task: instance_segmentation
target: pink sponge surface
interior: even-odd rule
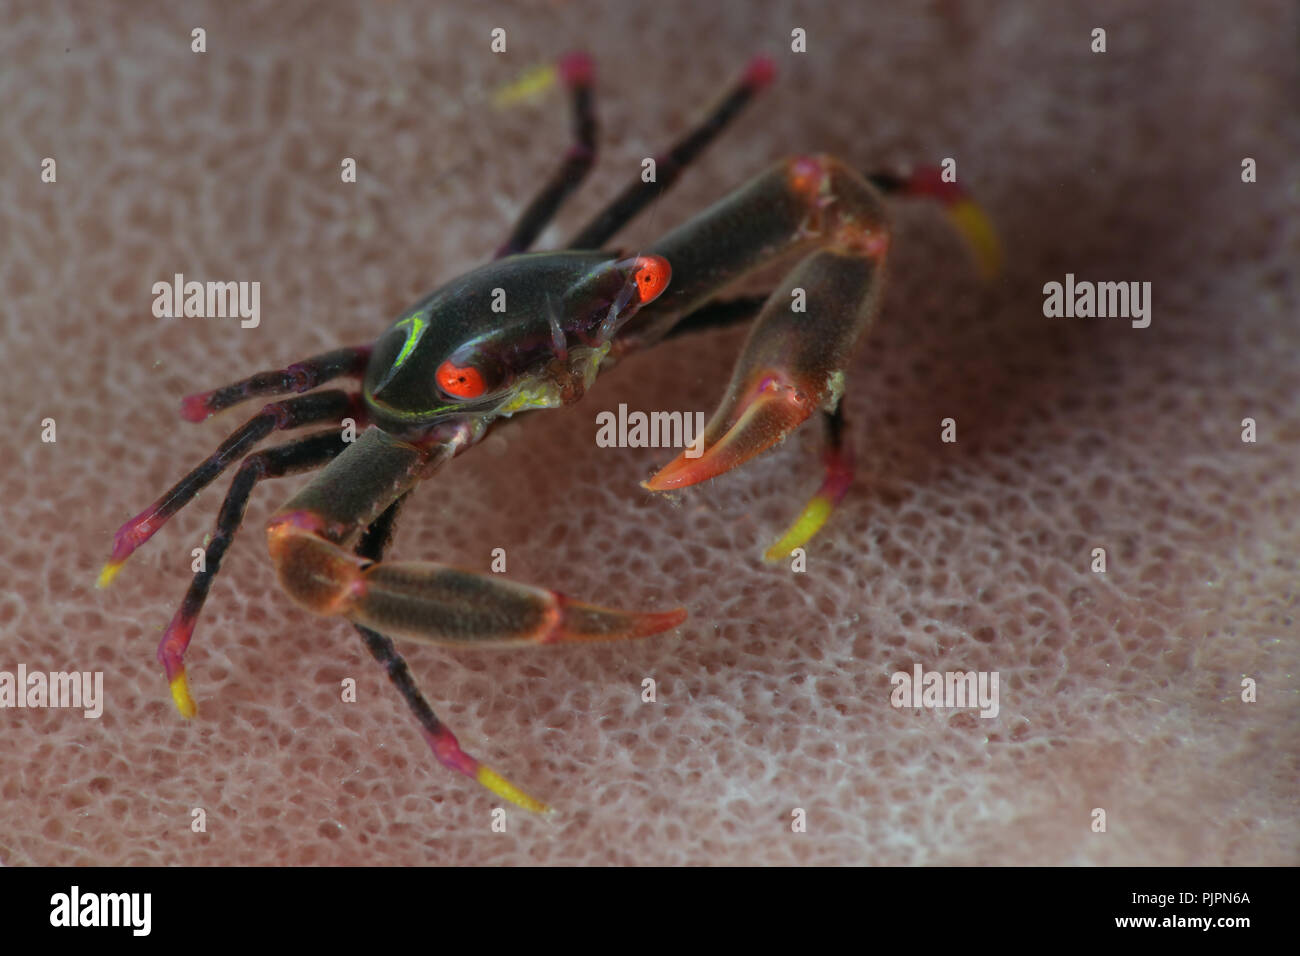
[[[0,669],[103,671],[107,705],[98,721],[67,710],[0,710],[0,864],[939,864],[1294,864],[1300,857],[1295,798],[1296,547],[1300,498],[1295,265],[1298,257],[1295,6],[1281,3],[926,6],[656,3],[264,5],[8,6],[0,36],[6,107],[0,112],[4,405],[9,423],[0,494]],[[510,577],[631,610],[689,609],[677,631],[635,643],[487,653],[403,646],[415,676],[466,749],[558,808],[552,819],[509,810],[505,834],[491,830],[495,797],[436,765],[401,702],[348,625],[301,612],[275,586],[261,527],[304,477],[259,486],[187,659],[200,714],[188,723],[175,712],[153,652],[221,502],[220,481],[138,552],[108,592],[92,587],[115,531],[243,421],[239,410],[193,425],[177,416],[182,395],[376,335],[414,297],[486,259],[569,145],[563,90],[497,109],[493,92],[576,47],[592,55],[602,151],[592,179],[541,242],[562,242],[759,54],[771,54],[778,73],[760,100],[620,242],[636,250],[790,151],[831,151],[863,171],[951,157],[1004,236],[1006,275],[986,286],[936,207],[901,204],[881,317],[850,370],[845,406],[860,468],[849,498],[809,549],[807,574],[763,564],[760,554],[818,483],[818,437],[810,427],[750,466],[669,500],[637,486],[671,453],[595,446],[598,410],[711,410],[745,334],[737,328],[680,339],[621,364],[581,403],[500,432],[417,490],[390,552],[488,571],[491,549],[506,548]],[[196,279],[260,280],[262,321],[153,318],[151,286],[179,272]],[[1000,714],[891,708],[891,673],[923,668],[999,672]],[[1152,282],[1152,322],[1044,318],[1042,285],[1077,278]],[[492,28],[507,30],[507,54],[489,52]],[[357,184],[339,182],[343,157],[357,160]],[[57,184],[39,181],[42,158],[57,160]],[[1258,681],[1258,703],[1241,702],[1242,677]],[[1242,158],[1256,159],[1259,182],[1241,183]],[[190,52],[193,27],[207,29],[207,53]],[[791,29],[806,30],[807,53],[789,52]],[[1090,52],[1093,28],[1106,28],[1108,52]],[[57,443],[39,441],[43,418],[57,421]],[[1089,570],[1095,547],[1107,549],[1106,574]],[[957,443],[939,442],[946,417],[957,420]],[[1240,441],[1245,417],[1257,420],[1259,441]],[[641,702],[644,678],[657,681],[657,703]]]

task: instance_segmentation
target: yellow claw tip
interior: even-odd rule
[[[528,795],[488,767],[480,765],[476,773],[476,781],[493,793],[531,812],[542,814],[549,814],[553,811],[549,806]]]
[[[99,589],[104,589],[108,587],[119,573],[125,561],[115,561],[109,560],[102,569],[97,579],[96,586]]]
[[[950,218],[971,246],[982,276],[986,281],[995,278],[1001,273],[1003,259],[1001,245],[992,221],[978,204],[969,199],[962,199],[952,205],[948,210]]]
[[[170,688],[174,702],[181,715],[187,719],[193,718],[197,712],[197,707],[189,691],[188,684],[185,673],[181,670],[170,682]]]

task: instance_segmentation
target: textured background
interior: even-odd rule
[[[900,5],[658,2],[644,5],[559,3],[430,5],[6,4],[0,10],[0,228],[5,414],[0,668],[104,670],[109,704],[98,722],[59,711],[0,711],[0,863],[1297,863],[1296,556],[1298,460],[1296,14],[1292,4]],[[761,550],[817,482],[813,429],[747,468],[672,502],[639,489],[663,451],[596,449],[594,415],[603,408],[711,409],[744,331],[681,340],[623,364],[582,404],[493,437],[416,494],[391,552],[486,568],[491,547],[508,548],[511,577],[628,608],[689,607],[681,630],[636,644],[483,654],[406,647],[414,673],[467,748],[563,811],[551,821],[511,811],[506,835],[489,832],[493,797],[435,764],[405,710],[348,626],[302,613],[274,588],[260,526],[302,478],[262,486],[202,620],[188,661],[200,717],[187,724],[174,711],[153,654],[221,498],[214,486],[137,555],[108,593],[92,589],[115,530],[216,444],[242,413],[191,426],[176,416],[179,396],[336,345],[369,340],[415,295],[485,259],[568,142],[566,108],[557,92],[504,112],[490,108],[490,91],[574,46],[598,61],[602,159],[552,244],[605,200],[757,51],[777,56],[780,80],[660,207],[624,234],[634,248],[790,150],[831,150],[862,168],[951,156],[1000,226],[1009,255],[1005,279],[986,289],[934,208],[902,206],[883,316],[852,370],[847,409],[861,458],[857,484],[798,576],[762,565]],[[999,718],[890,708],[888,674],[917,662],[934,669],[997,669],[1003,681]],[[180,271],[193,278],[261,280],[263,324],[152,318],[150,284]],[[1041,285],[1065,276],[1153,282],[1154,323],[1043,318]],[[1238,702],[1241,675],[1260,681],[1259,704]],[[339,184],[340,157],[358,158],[360,183]],[[488,31],[508,28],[509,55],[489,54]],[[938,442],[940,418],[958,417],[959,444]],[[1089,53],[1089,30],[1108,27],[1110,53]],[[1105,577],[1086,570],[1094,546],[1111,553]],[[659,680],[659,704],[638,702],[642,677]],[[808,30],[809,53],[788,53],[791,27]],[[208,28],[208,54],[189,53],[192,26]],[[58,159],[58,185],[38,182],[43,156]],[[1243,416],[1259,420],[1258,445],[1238,440]],[[1245,155],[1259,161],[1259,184],[1238,181]],[[360,702],[339,703],[342,678],[358,679]],[[37,440],[44,416],[58,419],[57,445]],[[1107,808],[1109,833],[1090,833],[1088,812]],[[808,810],[809,833],[788,832],[794,806]],[[208,833],[190,833],[190,808],[207,809]]]

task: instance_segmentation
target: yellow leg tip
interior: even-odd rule
[[[529,811],[541,814],[551,813],[551,808],[520,790],[507,780],[487,767],[480,765],[476,773],[476,780],[487,789],[497,795]]]
[[[493,106],[498,109],[506,108],[538,95],[554,84],[558,76],[557,68],[552,64],[528,70],[517,80],[497,90],[493,96]]]
[[[985,279],[992,279],[1000,274],[1003,260],[1000,242],[992,222],[978,204],[968,199],[961,199],[948,209],[949,218],[971,246],[981,273]]]
[[[125,561],[110,561],[105,564],[98,577],[96,584],[97,589],[104,589],[108,587],[119,573]]]
[[[182,669],[170,682],[170,688],[173,699],[178,710],[182,716],[188,719],[193,718],[197,712],[196,704],[190,694],[185,673]]]
[[[833,503],[823,495],[817,495],[812,498],[791,526],[765,553],[764,557],[767,562],[778,562],[787,558],[793,550],[802,546],[814,537],[827,521],[833,509]]]

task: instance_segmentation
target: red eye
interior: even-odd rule
[[[459,366],[447,359],[437,368],[436,379],[439,386],[445,393],[456,397],[470,399],[481,396],[486,390],[485,381],[480,371],[472,366]]]
[[[645,305],[657,298],[667,287],[671,274],[671,268],[667,260],[660,256],[642,256],[637,258],[633,276],[638,291],[639,303]]]

